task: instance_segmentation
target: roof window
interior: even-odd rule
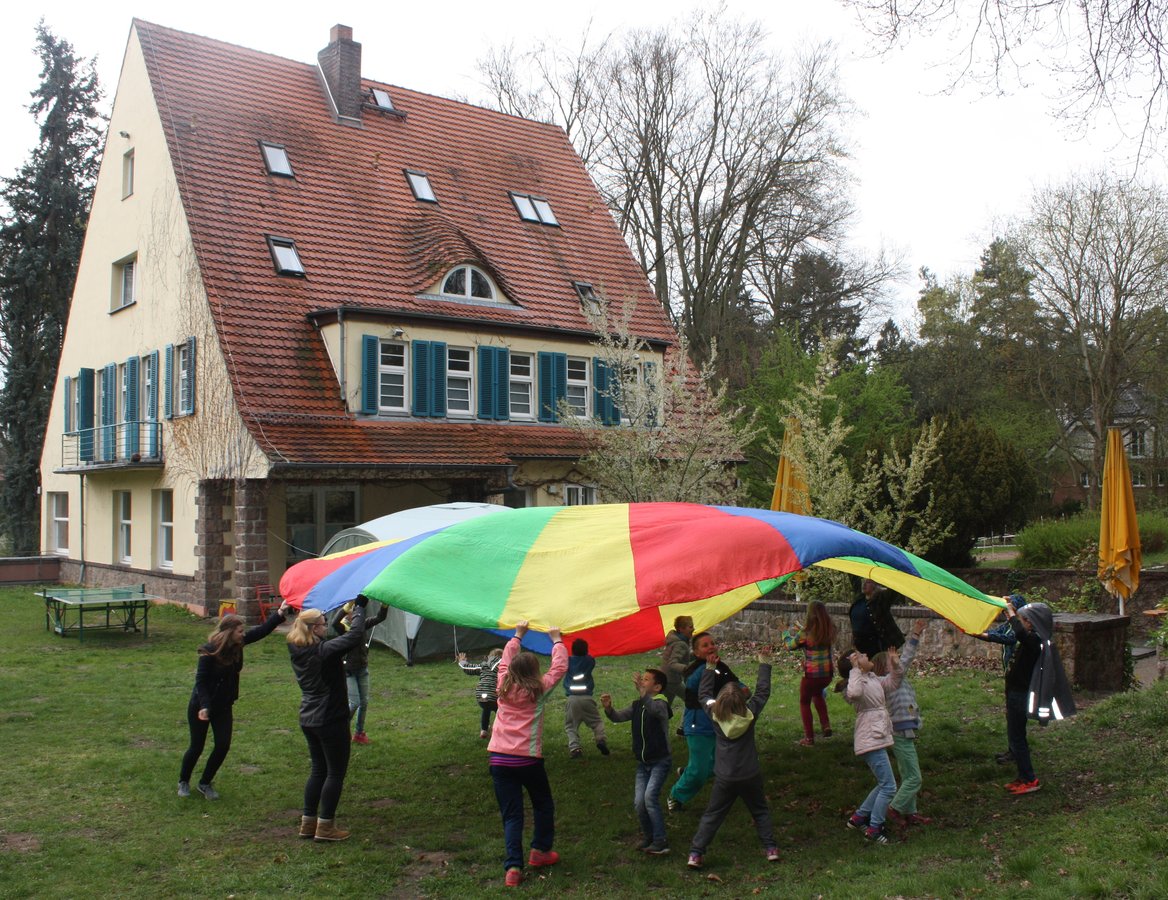
[[[602,302],[601,298],[590,283],[580,282],[573,283],[581,302],[581,304],[585,311],[594,314],[599,314],[602,310]]]
[[[511,192],[510,196],[521,218],[525,221],[535,222],[550,226],[559,226],[559,222],[555,216],[548,200],[530,195]]]
[[[293,240],[269,235],[267,240],[274,264],[278,274],[302,277],[306,274]]]
[[[392,112],[396,112],[396,109],[387,91],[379,88],[373,88],[371,91],[373,98],[374,104],[380,108]]]
[[[259,142],[267,172],[273,175],[292,177],[293,173],[289,158],[286,149],[280,145],[264,142]]]
[[[405,174],[410,187],[415,197],[419,201],[437,203],[437,198],[433,191],[432,187],[426,174],[420,172],[409,170],[405,170]]]

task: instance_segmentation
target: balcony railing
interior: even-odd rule
[[[114,467],[144,465],[162,465],[162,431],[160,422],[126,422],[65,433],[62,437],[61,469],[77,469],[93,467]]]

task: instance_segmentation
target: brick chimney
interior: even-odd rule
[[[360,119],[363,97],[361,85],[361,44],[352,40],[352,27],[338,24],[330,30],[330,43],[318,53],[318,64],[338,115],[343,118]]]

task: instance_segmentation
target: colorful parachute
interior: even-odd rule
[[[721,622],[805,567],[816,565],[870,578],[932,609],[966,631],[982,632],[1005,605],[938,567],[893,546],[830,520],[766,510],[676,503],[643,503],[519,509],[463,521],[400,541],[387,541],[300,563],[288,570],[280,583],[281,594],[294,605],[329,610],[362,593],[372,599],[444,623],[506,632],[522,619],[531,622],[530,642],[537,650],[547,639],[536,634],[560,626],[567,638],[585,637],[594,656],[646,652],[662,645],[676,615],[691,615],[699,631]]]

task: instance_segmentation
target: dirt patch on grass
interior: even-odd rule
[[[408,863],[401,870],[401,878],[415,881],[431,877],[440,877],[444,875],[452,860],[452,854],[442,851],[431,851],[427,852],[415,852]]]
[[[2,833],[0,837],[0,852],[24,853],[40,851],[41,847],[41,841],[36,835],[23,833],[12,834]]]
[[[398,805],[399,801],[394,798],[382,798],[371,802],[369,806],[376,809],[389,808]]]

